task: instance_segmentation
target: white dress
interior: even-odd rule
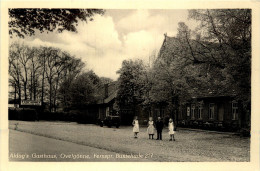
[[[133,123],[134,127],[133,128],[133,132],[134,132],[138,133],[139,131],[139,125],[138,120],[134,120]]]
[[[148,123],[149,125],[147,129],[148,134],[151,135],[149,134],[154,134],[154,122],[153,121],[149,121]]]
[[[171,135],[175,133],[174,128],[173,122],[172,122],[170,123],[169,124],[169,134]]]

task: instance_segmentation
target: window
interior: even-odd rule
[[[187,116],[190,116],[190,107],[187,107]]]
[[[209,119],[213,119],[214,117],[214,103],[210,103],[209,106]]]
[[[201,119],[202,119],[203,105],[201,103],[198,108],[198,118]]]
[[[232,118],[233,120],[237,120],[238,118],[238,103],[236,102],[232,102]]]
[[[191,106],[191,118],[194,119],[195,119],[195,105],[193,103]]]

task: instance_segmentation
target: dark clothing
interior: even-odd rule
[[[162,131],[160,130],[158,131],[157,129],[157,140],[162,140]]]
[[[158,140],[162,140],[162,130],[164,125],[162,121],[157,121],[156,124],[157,134],[157,138]]]
[[[162,121],[158,121],[156,122],[156,126],[157,132],[158,130],[162,131],[164,125]]]

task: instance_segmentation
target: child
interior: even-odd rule
[[[157,135],[157,139],[155,140],[162,140],[162,132],[164,125],[163,120],[162,122],[161,117],[158,117],[158,119],[156,123]]]
[[[139,133],[139,127],[138,118],[136,115],[135,117],[132,124],[133,126],[134,138],[137,138],[137,134]]]
[[[153,140],[154,132],[154,125],[153,118],[151,117],[149,117],[148,126],[147,130],[149,137],[150,140],[152,138]]]
[[[174,124],[172,119],[170,117],[169,122],[169,127],[168,125],[169,130],[170,140],[168,141],[173,141],[171,140],[175,141],[174,134],[175,133],[174,128]]]

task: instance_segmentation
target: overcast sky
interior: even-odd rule
[[[34,36],[26,38],[24,41],[29,44],[35,46],[39,46],[41,45],[57,47],[69,52],[86,63],[86,68],[91,69],[99,76],[109,77],[115,80],[119,77],[116,72],[121,66],[123,60],[128,59],[134,59],[138,58],[148,62],[150,55],[155,52],[158,53],[163,41],[165,32],[169,36],[175,36],[177,32],[178,22],[185,22],[192,30],[196,25],[195,21],[191,20],[188,20],[188,10],[107,10],[104,16],[96,15],[93,21],[86,23],[81,22],[77,28],[79,32],[75,33],[66,31],[62,33],[38,33]]]

